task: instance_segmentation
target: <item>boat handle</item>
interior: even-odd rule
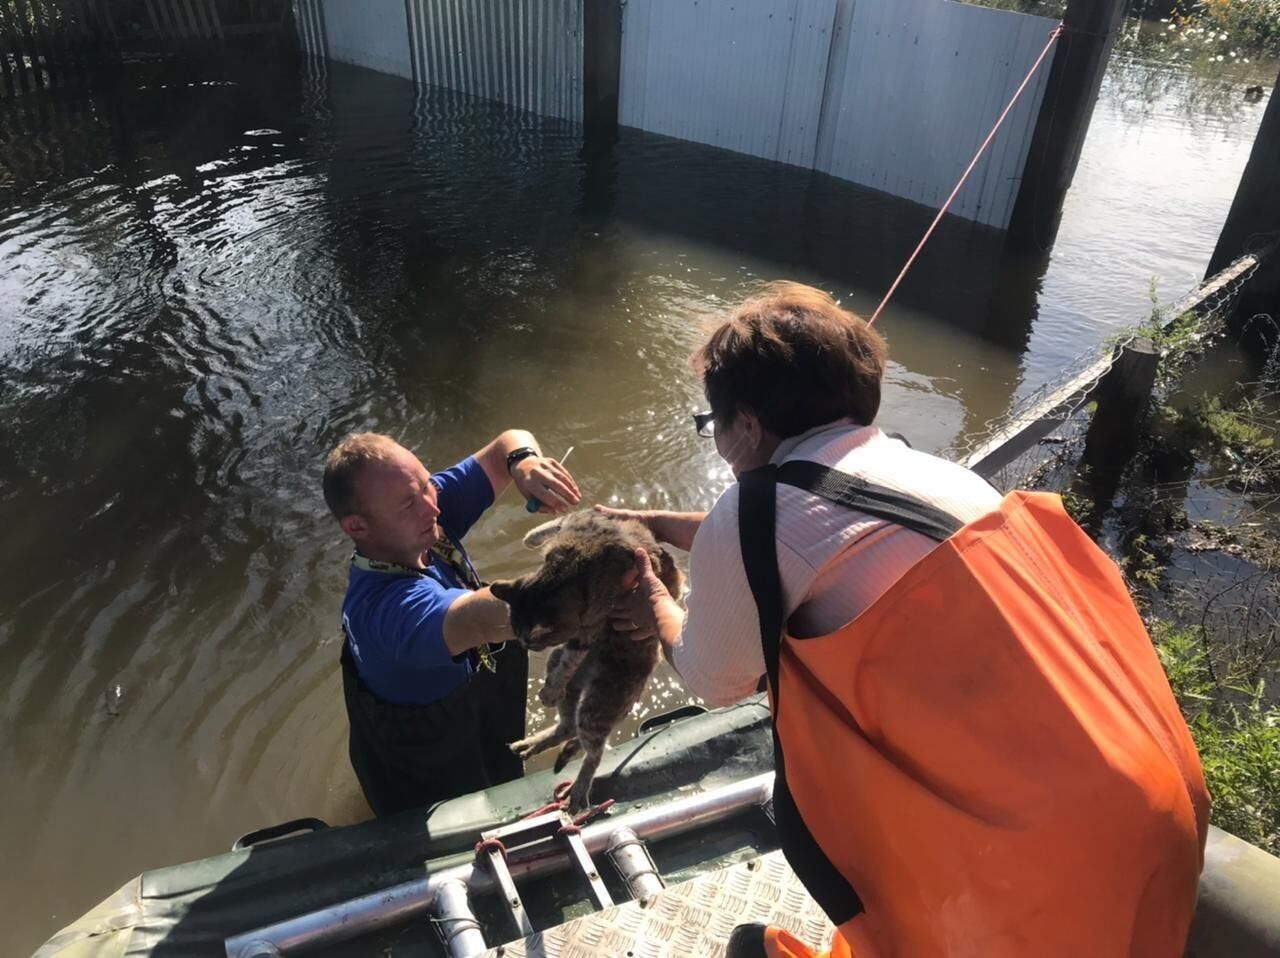
[[[699,705],[689,704],[664,713],[652,716],[644,721],[640,726],[637,735],[644,735],[663,727],[673,722],[705,713],[707,709]]]
[[[253,831],[242,836],[233,844],[232,851],[239,851],[263,843],[279,839],[290,835],[296,832],[314,832],[331,827],[321,819],[310,817],[293,820]]]

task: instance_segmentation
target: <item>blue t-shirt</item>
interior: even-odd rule
[[[473,671],[469,656],[451,657],[443,638],[444,615],[452,602],[469,591],[448,565],[431,555],[429,567],[418,575],[370,571],[352,565],[342,611],[343,626],[359,675],[379,699],[396,705],[421,705],[437,701],[465,683]],[[438,489],[439,523],[451,539],[462,549],[461,539],[494,500],[493,486],[475,458],[471,457],[430,477]]]

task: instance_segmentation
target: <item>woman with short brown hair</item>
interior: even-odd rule
[[[706,514],[611,511],[645,521],[659,539],[690,551],[690,593],[683,611],[638,554],[639,586],[617,610],[616,625],[657,637],[691,692],[716,705],[737,701],[767,678],[775,730],[775,816],[783,849],[796,873],[838,928],[832,955],[880,956],[1173,956],[1181,954],[1193,910],[1209,804],[1195,748],[1118,571],[1048,494],[998,492],[958,464],[917,451],[875,428],[887,351],[880,335],[821,291],[791,283],[768,286],[728,314],[694,358],[712,410],[694,417],[738,479]],[[729,944],[731,957],[813,955],[809,947],[777,928],[742,926]]]

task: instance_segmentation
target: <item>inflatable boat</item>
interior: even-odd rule
[[[723,710],[683,709],[645,724],[635,738],[607,752],[591,797],[612,804],[595,818],[575,820],[548,803],[557,779],[550,770],[425,809],[358,825],[331,828],[316,820],[292,822],[241,838],[227,854],[141,874],[45,944],[36,958],[114,958],[126,956],[261,958],[280,955],[557,956],[627,958],[719,956],[734,925],[751,920],[777,924],[817,944],[832,927],[781,858],[771,818],[772,750],[767,703],[759,696]],[[1187,954],[1196,958],[1280,957],[1280,860],[1215,829],[1210,834],[1198,912]]]

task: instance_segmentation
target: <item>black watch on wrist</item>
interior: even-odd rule
[[[506,458],[506,464],[509,475],[515,465],[522,460],[539,454],[536,450],[529,446],[525,446],[517,449],[508,454]]]

